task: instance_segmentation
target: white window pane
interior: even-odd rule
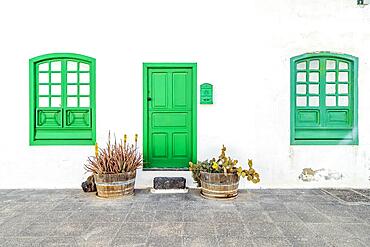
[[[68,97],[67,100],[67,107],[77,107],[77,97]]]
[[[82,71],[89,71],[90,67],[89,64],[81,63],[80,63],[79,67],[80,65],[79,70]]]
[[[348,85],[346,84],[339,84],[338,87],[338,93],[343,94],[348,94]]]
[[[37,94],[42,95],[49,95],[49,86],[47,85],[39,85],[39,93]]]
[[[332,60],[327,60],[326,63],[326,69],[328,70],[337,68],[336,67],[336,61]]]
[[[38,80],[39,78],[39,83],[48,83],[49,81],[49,74],[47,73],[39,73]]]
[[[49,98],[45,97],[39,97],[39,107],[49,107]]]
[[[348,63],[343,62],[339,62],[339,69],[348,69]]]
[[[296,99],[296,106],[307,106],[307,98],[304,96],[297,96]]]
[[[309,65],[309,69],[312,69],[310,70],[315,69],[319,69],[319,61],[317,60],[312,60],[314,61],[310,61]]]
[[[326,106],[336,106],[336,96],[326,96]]]
[[[335,94],[336,90],[336,85],[334,84],[326,84],[326,94]]]
[[[348,106],[348,96],[339,96],[338,99],[338,105],[341,106]]]
[[[77,62],[69,61],[67,63],[67,70],[70,71],[77,71]]]
[[[318,94],[319,92],[319,85],[317,84],[310,84],[309,87],[309,93],[312,94]]]
[[[89,75],[91,74],[87,73],[80,73],[80,82],[83,83],[89,83],[90,81],[90,77]]]
[[[297,73],[297,82],[306,82],[306,73],[304,72],[301,72]]]
[[[55,62],[51,62],[51,70],[54,71],[61,71],[61,62],[59,61]]]
[[[80,97],[80,107],[89,107],[90,105],[90,101],[89,97]]]
[[[348,82],[348,72],[339,72],[338,81],[341,82]]]
[[[319,106],[319,97],[317,96],[313,96],[309,97],[309,106]]]
[[[306,62],[300,62],[302,63],[298,63],[296,66],[296,69],[299,70],[305,70],[306,68]]]
[[[81,85],[80,88],[80,95],[89,95],[90,93],[90,89],[89,85]]]
[[[299,94],[306,94],[306,85],[297,85],[296,88],[296,93]]]
[[[61,83],[61,73],[52,73],[51,76],[51,82],[54,83]]]
[[[61,86],[59,85],[54,85],[52,86],[51,87],[51,94],[54,95],[61,95]]]
[[[43,64],[39,64],[39,71],[48,71],[49,69],[49,64],[47,63],[41,63]]]
[[[77,73],[67,73],[67,83],[77,83]]]
[[[77,95],[77,85],[68,85],[67,88],[67,94],[70,95]]]
[[[311,73],[309,73],[309,81],[312,82],[319,82],[319,73],[315,72]]]
[[[51,106],[54,107],[60,107],[61,105],[61,97],[52,97],[51,100]]]
[[[334,77],[336,77],[336,73],[334,72],[326,72],[326,82],[335,82],[336,78]]]

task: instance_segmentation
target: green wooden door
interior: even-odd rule
[[[144,124],[144,156],[145,168],[166,168],[179,169],[188,167],[188,162],[194,159],[196,152],[196,91],[194,86],[196,73],[193,67],[185,66],[181,66],[178,64],[170,64],[166,65],[162,64],[151,65],[144,66],[144,88],[147,88],[144,92]]]
[[[347,55],[341,54],[319,53],[317,54],[306,54],[292,58],[291,68],[292,72],[292,114],[292,129],[291,144],[358,144],[357,123],[357,58]]]
[[[94,58],[72,53],[54,53],[40,56],[30,59],[30,145],[91,145],[95,144],[95,62]]]

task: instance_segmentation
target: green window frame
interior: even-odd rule
[[[29,61],[29,85],[30,125],[30,145],[93,145],[96,141],[96,91],[95,78],[96,62],[94,58],[78,54],[68,53],[53,53],[31,58]]]
[[[358,58],[347,54],[339,54],[327,52],[320,52],[318,53],[309,53],[293,57],[291,59],[291,123],[290,141],[291,145],[358,145],[358,139]]]

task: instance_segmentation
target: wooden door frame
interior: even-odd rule
[[[145,168],[145,163],[148,159],[148,145],[149,141],[148,132],[148,106],[147,102],[148,82],[148,70],[152,68],[186,68],[192,70],[192,118],[192,138],[192,142],[191,146],[192,156],[191,161],[196,163],[197,159],[197,63],[143,63],[143,148],[144,170],[183,170],[188,168],[179,169],[163,168]]]

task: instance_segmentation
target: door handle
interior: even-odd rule
[[[153,99],[151,97],[147,97],[147,100],[150,101]]]

